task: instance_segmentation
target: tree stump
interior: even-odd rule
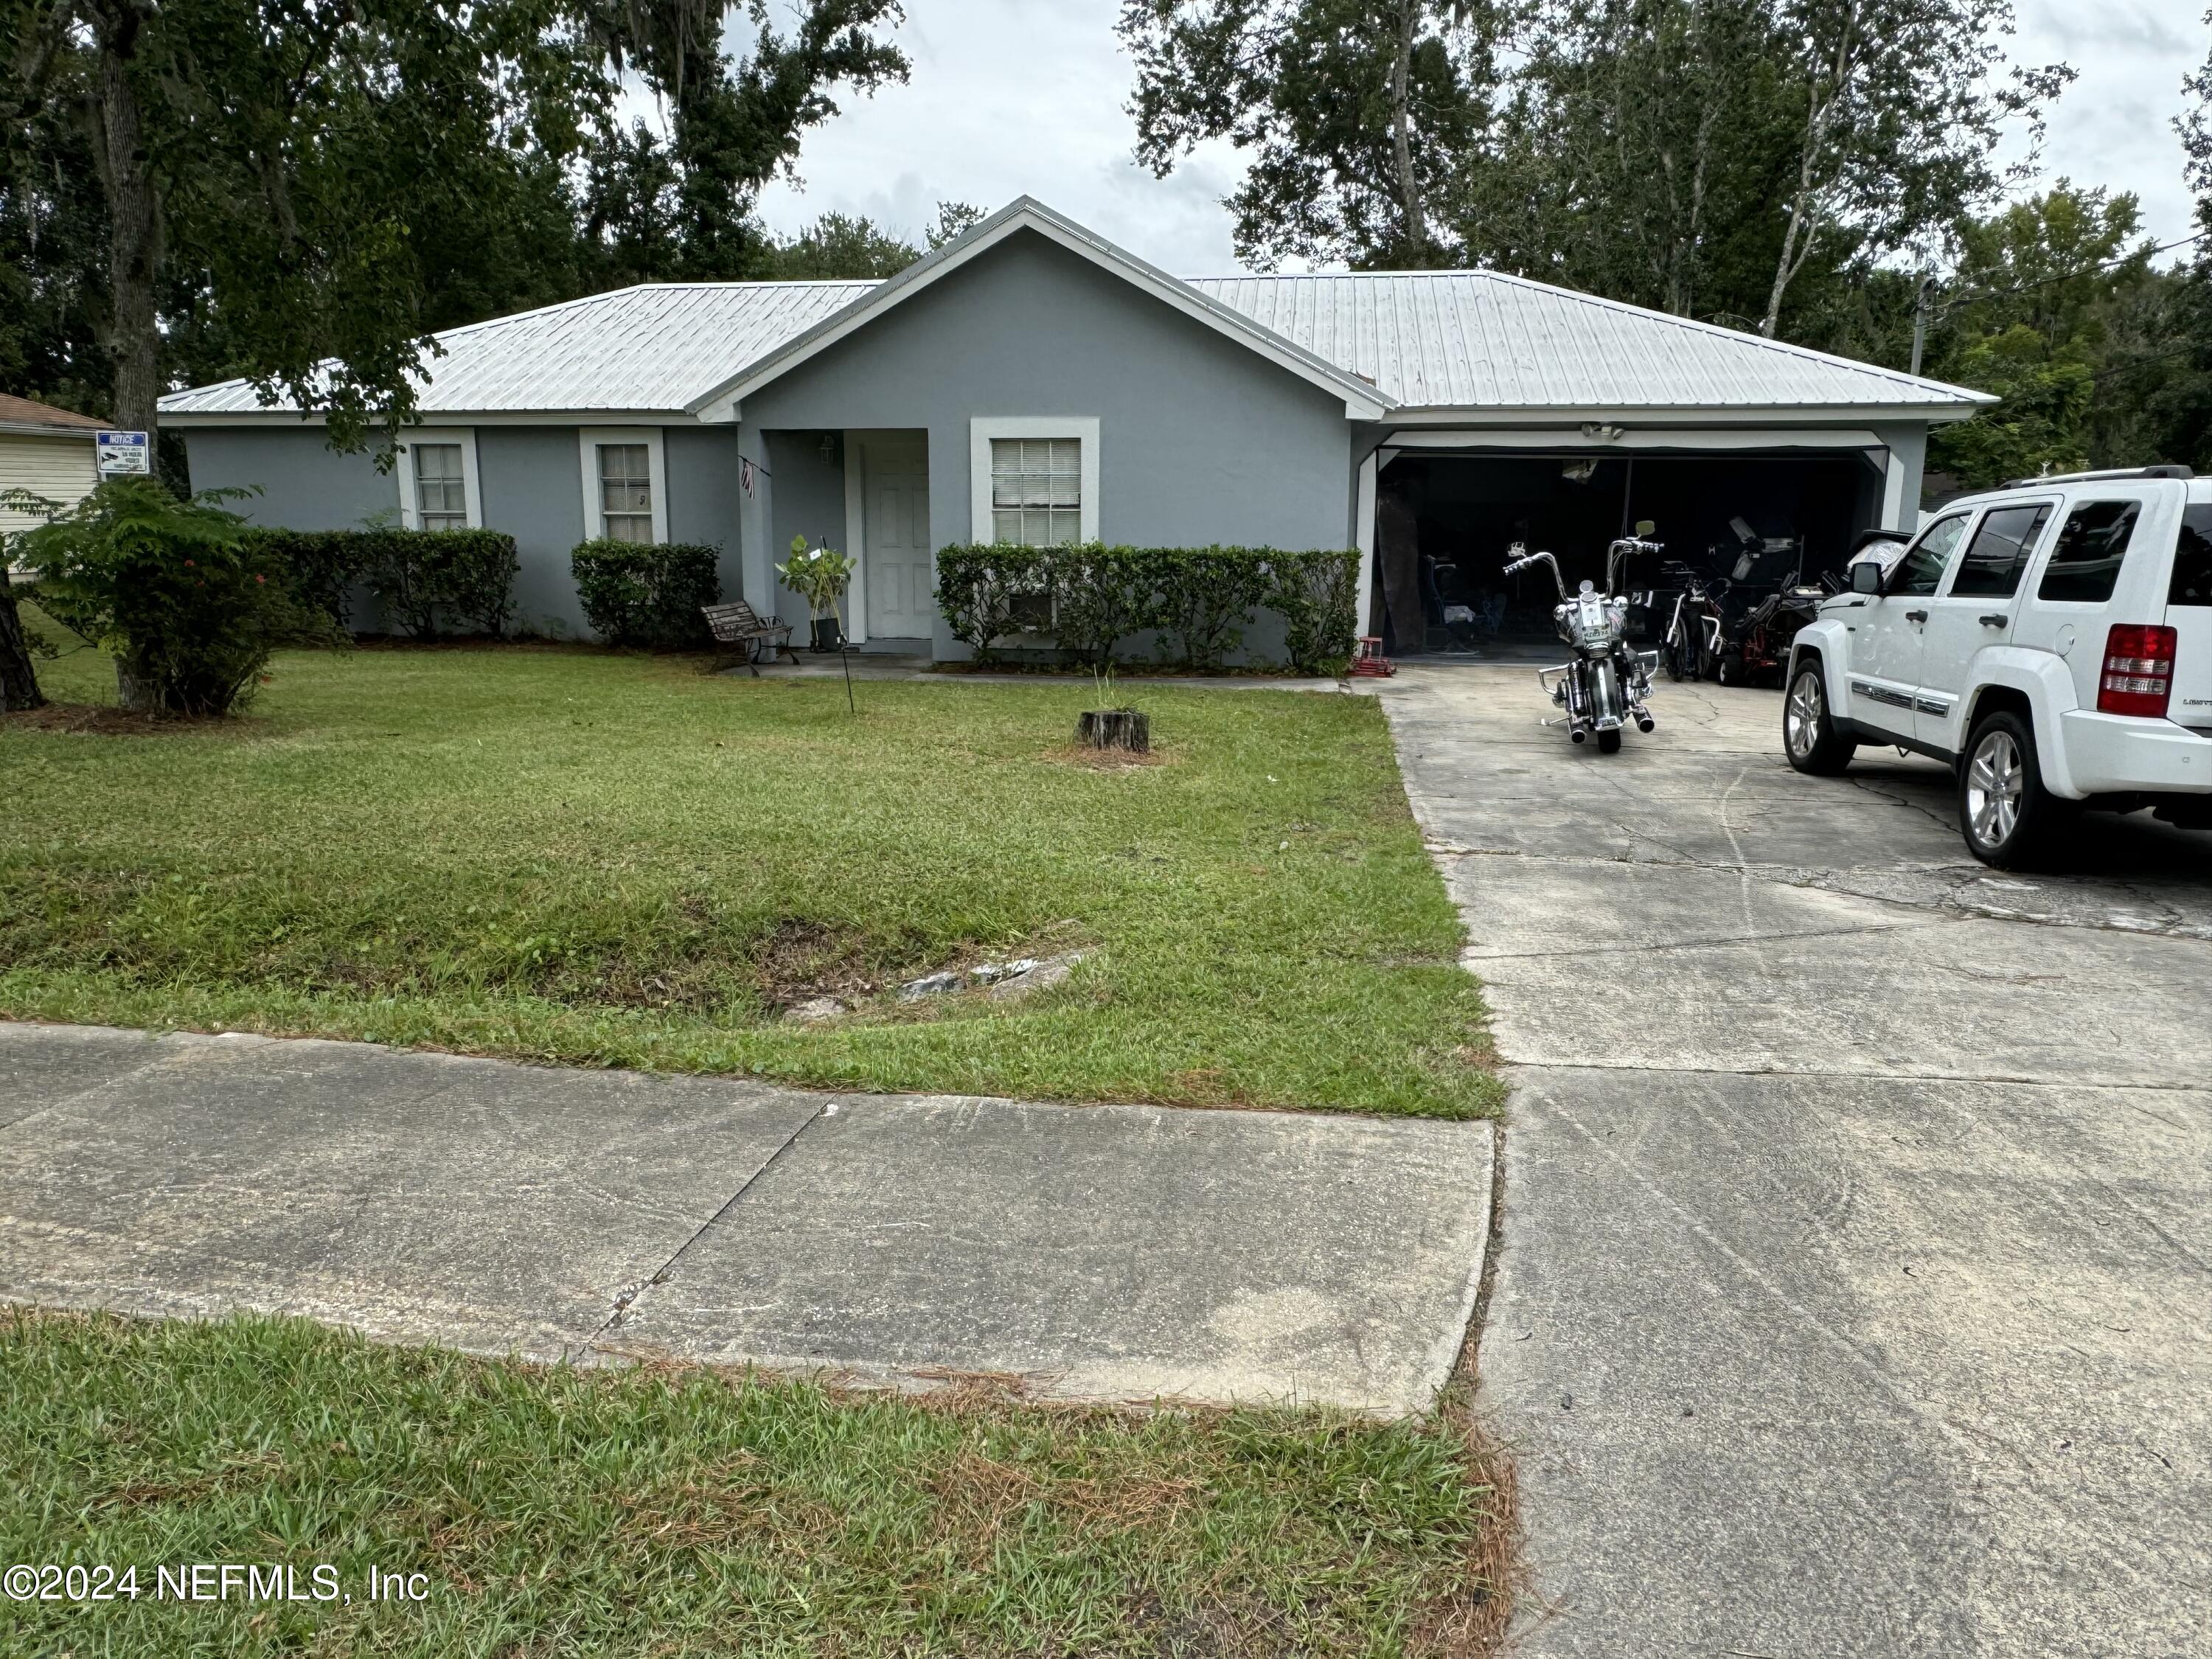
[[[1103,750],[1120,750],[1135,753],[1150,753],[1149,716],[1133,708],[1087,711],[1079,715],[1075,738],[1078,744]]]

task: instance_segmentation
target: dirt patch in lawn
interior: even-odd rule
[[[1100,750],[1085,745],[1069,744],[1043,750],[1039,758],[1053,763],[1074,766],[1094,771],[1112,773],[1136,770],[1170,763],[1167,757],[1156,751],[1140,754],[1121,750]]]
[[[35,710],[0,712],[0,730],[18,730],[106,736],[131,736],[191,734],[246,736],[262,729],[260,721],[238,715],[204,717],[129,711],[112,706],[52,702]]]
[[[872,967],[866,942],[859,930],[808,919],[786,918],[771,931],[755,960],[763,1001],[776,1010],[817,997],[833,996],[848,999],[872,994],[881,988],[881,975]]]

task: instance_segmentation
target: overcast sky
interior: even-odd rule
[[[761,211],[775,229],[793,232],[828,210],[865,215],[917,240],[939,200],[963,200],[991,210],[1024,192],[1037,196],[1124,246],[1180,275],[1233,270],[1230,215],[1219,204],[1238,179],[1241,158],[1226,144],[1202,151],[1162,181],[1133,162],[1133,126],[1125,111],[1134,76],[1112,32],[1119,0],[907,0],[908,20],[898,34],[915,66],[909,84],[845,100],[844,113],[806,137],[798,189],[776,185],[764,194]],[[2081,75],[2053,114],[2043,176],[2134,189],[2143,201],[2147,227],[2164,243],[2191,234],[2191,206],[2171,118],[2184,105],[2179,82],[2212,43],[2202,11],[2212,0],[2017,0],[2021,25],[2011,54],[2020,63],[2070,62]]]

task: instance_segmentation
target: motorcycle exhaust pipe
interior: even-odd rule
[[[1648,733],[1655,729],[1656,720],[1648,714],[1639,714],[1637,718],[1637,724],[1640,732]]]
[[[1573,743],[1580,744],[1585,742],[1588,735],[1586,729],[1579,726],[1571,729],[1571,738]]]

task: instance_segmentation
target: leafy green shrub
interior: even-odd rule
[[[241,520],[220,504],[245,492],[215,490],[180,501],[151,477],[103,482],[72,511],[15,539],[14,556],[37,574],[39,603],[56,620],[115,654],[124,705],[194,715],[222,714],[246,702],[274,650],[283,644],[337,642],[341,637],[327,616],[298,599],[286,565],[247,533]]]
[[[1217,670],[1242,642],[1243,629],[1267,593],[1266,550],[1212,546],[1192,549],[1153,550],[1152,556],[1160,596],[1160,621],[1165,633],[1182,646],[1175,659],[1200,672]]]
[[[497,635],[504,632],[512,611],[512,587],[520,564],[514,538],[504,532],[477,529],[445,531],[379,531],[359,532],[369,538],[366,581],[392,617],[416,638],[436,635],[441,617],[461,624],[457,631]]]
[[[340,629],[350,625],[350,592],[366,580],[372,538],[380,533],[356,531],[299,531],[282,528],[251,527],[245,532],[248,542],[286,566],[297,598],[329,617]]]
[[[1292,666],[1305,674],[1334,674],[1343,672],[1356,649],[1358,553],[1350,551],[1315,551],[1268,556],[1268,587],[1262,603],[1282,616],[1285,623],[1285,653]]]
[[[278,528],[256,528],[246,531],[248,538],[284,565],[297,594],[343,627],[350,625],[349,591],[364,584],[379,599],[390,618],[413,636],[428,637],[438,633],[441,619],[455,632],[502,634],[512,611],[512,586],[520,562],[513,536],[489,530],[416,531],[391,528],[310,532]]]
[[[1006,544],[978,544],[946,546],[939,555],[936,599],[955,639],[969,646],[979,663],[996,660],[996,641],[1015,631],[1016,612],[1021,600],[1036,594],[1046,580],[1048,555],[1057,551]]]
[[[1111,663],[1115,646],[1121,639],[1159,624],[1158,574],[1154,562],[1141,550],[1091,543],[1051,550],[1048,577],[1052,599],[1051,626],[1061,647],[1083,663],[1099,668]]]
[[[711,642],[701,608],[720,603],[719,546],[691,544],[637,544],[604,538],[582,542],[571,552],[571,568],[586,619],[602,641],[612,645],[679,650]]]
[[[1092,543],[1042,549],[1005,544],[954,544],[939,551],[938,600],[956,638],[969,645],[980,662],[994,660],[1000,641],[1015,632],[1048,632],[1071,657],[1096,667],[1109,664],[1120,641],[1149,629],[1162,629],[1172,659],[1200,670],[1218,670],[1238,645],[1255,609],[1273,609],[1285,619],[1286,656],[1302,672],[1339,672],[1353,653],[1358,554],[1332,550],[1287,552],[1261,547],[1138,548]]]

